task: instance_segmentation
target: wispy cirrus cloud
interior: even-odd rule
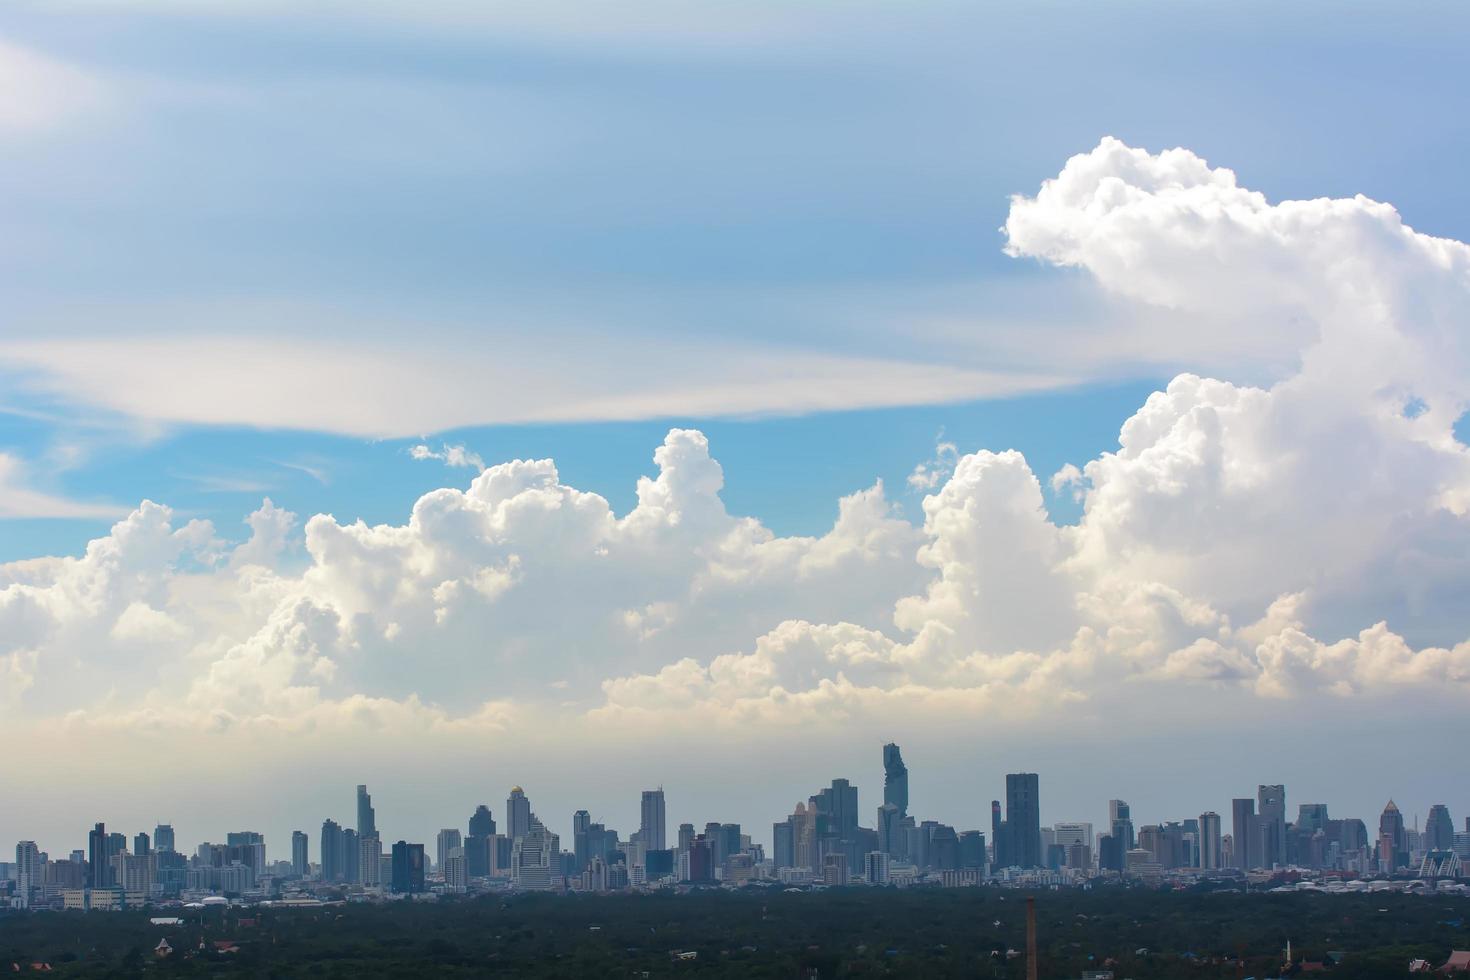
[[[128,508],[114,504],[80,501],[34,489],[28,482],[28,467],[19,457],[0,451],[0,518],[117,518],[128,512]]]

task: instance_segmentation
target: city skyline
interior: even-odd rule
[[[1429,848],[1453,848],[1456,834],[1470,847],[1470,815],[1461,810],[1464,828],[1456,827],[1450,806],[1440,801],[1426,806],[1422,826],[1417,808],[1407,817],[1390,796],[1380,812],[1348,817],[1329,800],[1291,801],[1284,784],[1259,784],[1252,796],[1234,796],[1224,811],[1205,808],[1196,815],[1181,815],[1177,806],[1166,815],[1135,816],[1136,810],[1125,800],[1115,798],[1098,807],[1107,819],[1093,819],[1094,813],[1055,817],[1037,800],[1044,799],[1038,773],[1008,773],[1002,777],[1007,792],[982,815],[949,821],[959,831],[980,831],[990,849],[990,867],[1045,868],[1041,834],[1046,831],[1062,842],[1086,843],[1094,865],[1105,859],[1099,845],[1105,833],[1118,842],[1117,860],[1140,842],[1138,830],[1193,824],[1196,868],[1281,868],[1288,864],[1287,826],[1321,830],[1328,820],[1352,819],[1363,825],[1364,843],[1376,856],[1380,838],[1386,833],[1404,848],[1403,860],[1408,866],[1404,832],[1422,833]],[[449,850],[460,848],[469,869],[477,868],[469,850],[476,837],[476,822],[488,810],[487,833],[508,842],[525,837],[534,825],[575,846],[579,861],[586,862],[585,831],[614,834],[618,822],[587,806],[575,811],[563,825],[560,818],[535,812],[531,796],[518,784],[510,787],[499,814],[492,803],[479,803],[460,827],[446,826],[422,843],[399,835],[399,840],[435,853],[434,869],[441,868]],[[326,878],[359,876],[346,849],[369,835],[379,849],[387,846],[380,835],[367,783],[356,785],[357,827],[326,817],[319,833],[294,829],[288,843],[267,851],[265,836],[253,831],[226,833],[228,847],[259,845],[259,867],[268,860],[299,863],[302,836]],[[884,777],[866,820],[860,786],[838,776],[821,793],[840,833],[848,834],[864,826],[885,854],[892,843],[881,826],[898,780],[906,797],[909,772],[898,745],[889,742],[882,747]],[[669,819],[664,788],[640,791],[636,833],[627,838],[655,851],[674,846],[669,826],[698,828],[706,825],[680,810]],[[127,835],[117,831],[103,833],[107,821],[98,822],[88,834],[85,853],[105,861],[111,839],[113,851],[126,847]],[[709,826],[738,826],[768,854],[780,854],[779,828],[763,839],[763,824],[714,820]],[[137,838],[146,849],[153,833],[159,850],[175,850],[178,830],[172,822],[139,831]],[[52,854],[74,853],[69,849],[49,849],[32,836],[21,843]],[[481,869],[497,867],[496,856],[478,864]],[[505,844],[498,866],[503,870],[510,854]],[[913,814],[902,814],[910,827],[917,821]],[[919,819],[950,816],[925,813]],[[207,835],[194,843],[203,847]]]
[[[1299,800],[1331,804],[1309,824],[1356,814],[1368,827],[1470,811],[1470,790],[1451,785],[1470,676],[1470,241],[1470,128],[1460,127],[1470,6],[1336,9],[1322,0],[1182,9],[1178,4],[700,3],[634,0],[617,17],[570,0],[420,0],[412,4],[24,0],[0,11],[0,628],[0,838],[84,848],[99,819],[132,835],[169,820],[184,841],[251,828],[281,855],[334,820],[333,863],[413,880],[453,827],[471,873],[483,837],[466,823],[478,804],[545,869],[553,840],[639,830],[675,843],[681,822],[765,828],[825,785],[834,811],[898,842],[906,815],[943,822],[939,850],[973,854],[978,838],[1035,861],[1035,828],[1057,822],[1144,828],[1212,813],[1274,858],[1289,850]],[[500,810],[519,784],[546,823]],[[1150,846],[1174,852],[1179,833],[1162,826]]]

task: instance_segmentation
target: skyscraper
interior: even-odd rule
[[[580,809],[574,812],[572,821],[573,837],[574,873],[580,873],[587,868],[592,855],[591,848],[590,830],[592,823],[589,811],[585,809]]]
[[[1222,841],[1220,816],[1211,810],[1199,815],[1199,865],[1202,869],[1211,870],[1222,868]]]
[[[366,786],[359,784],[357,788],[357,825],[356,829],[359,837],[375,836],[377,832],[375,820],[375,812]]]
[[[992,871],[1010,865],[1010,856],[1006,833],[1007,829],[1003,816],[1002,806],[999,800],[991,800],[991,844],[993,851]]]
[[[320,879],[325,882],[343,881],[346,877],[347,865],[343,830],[336,821],[328,819],[323,822],[320,841]]]
[[[92,888],[102,888],[112,885],[111,868],[108,851],[108,837],[104,823],[98,822],[88,836],[88,854],[87,887]]]
[[[827,817],[828,832],[842,839],[853,839],[859,822],[858,809],[858,791],[847,779],[839,778],[833,780],[830,786],[820,791],[812,800],[819,816]]]
[[[133,853],[137,856],[146,857],[152,852],[151,842],[149,836],[146,832],[138,832],[134,837]]]
[[[292,863],[293,873],[304,878],[309,870],[309,838],[305,832],[297,830],[292,832]]]
[[[1044,866],[1041,844],[1039,800],[1039,776],[1034,773],[1015,773],[1006,775],[1006,830],[1012,863],[1021,867],[1031,868]]]
[[[358,837],[356,842],[357,868],[356,880],[366,887],[379,887],[383,884],[382,865],[382,843],[376,834]],[[421,855],[423,846],[419,845]]]
[[[1448,850],[1454,847],[1454,826],[1449,812],[1445,804],[1433,804],[1430,810],[1425,824],[1423,845],[1426,850]]]
[[[1259,867],[1257,819],[1255,813],[1255,800],[1248,798],[1237,798],[1232,801],[1232,830],[1234,866],[1242,870],[1249,870]]]
[[[169,824],[158,824],[155,829],[153,840],[154,849],[159,852],[172,852],[176,850],[174,828]]]
[[[1401,812],[1393,801],[1389,800],[1380,818],[1378,847],[1380,870],[1393,870],[1406,866],[1408,861],[1407,837]]]
[[[461,833],[457,828],[447,828],[439,830],[436,840],[436,860],[439,871],[443,873],[448,858],[452,852],[457,851],[463,854],[463,843]]]
[[[1263,784],[1258,786],[1258,805],[1257,819],[1261,850],[1258,859],[1263,868],[1286,864],[1286,799],[1284,785],[1269,785]]]
[[[877,821],[878,851],[888,856],[901,857],[905,852],[903,838],[905,827],[902,814],[897,804],[886,801],[877,811]]]
[[[17,843],[15,853],[16,893],[25,907],[29,907],[32,893],[43,886],[42,859],[41,852],[34,841],[21,841]]]
[[[520,786],[514,786],[509,795],[506,802],[506,825],[507,835],[513,842],[527,834],[531,827],[531,807],[528,799]]]
[[[468,834],[464,845],[466,873],[469,878],[484,877],[491,874],[492,858],[491,851],[496,833],[496,823],[488,806],[481,804],[475,810],[468,822]]]
[[[909,797],[908,778],[908,771],[902,759],[899,747],[896,743],[888,743],[883,748],[884,781],[883,804],[890,804],[898,808],[900,819],[908,814]]]
[[[663,850],[666,846],[666,824],[664,792],[661,787],[656,790],[645,790],[642,794],[641,805],[640,840],[646,850]]]
[[[1134,848],[1136,841],[1134,825],[1131,819],[1131,808],[1126,801],[1115,799],[1109,802],[1110,832],[1112,836],[1119,844],[1124,852]]]
[[[425,892],[424,848],[422,844],[411,844],[401,840],[393,845],[391,855],[391,889],[397,894],[413,894]]]

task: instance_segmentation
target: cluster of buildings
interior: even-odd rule
[[[1288,821],[1285,786],[1260,785],[1256,796],[1233,800],[1229,827],[1217,812],[1136,827],[1127,801],[1110,800],[1107,825],[1096,835],[1091,821],[1041,822],[1039,777],[1033,772],[1005,776],[1005,800],[992,801],[988,828],[963,829],[909,813],[909,771],[896,744],[883,747],[884,789],[872,826],[863,826],[857,787],[840,777],[812,794],[772,827],[770,852],[735,822],[680,823],[670,838],[663,788],[642,791],[639,828],[625,837],[581,809],[572,814],[570,848],[537,816],[521,786],[510,790],[501,824],[488,805],[478,805],[464,826],[441,829],[431,850],[423,843],[383,839],[366,785],[357,786],[355,827],[325,819],[315,842],[301,829],[292,833],[290,859],[268,860],[264,835],[241,830],[182,854],[168,823],[129,838],[96,823],[84,848],[55,859],[29,840],[17,843],[15,864],[0,864],[0,896],[15,908],[120,909],[167,901],[265,900],[310,903],[326,900],[434,897],[495,890],[588,891],[779,884],[786,887],[866,885],[1086,885],[1101,880],[1224,877],[1263,881],[1286,869],[1344,879],[1459,879],[1470,858],[1470,818],[1458,833],[1445,805],[1433,805],[1423,828],[1407,826],[1396,804],[1388,802],[1372,835],[1362,819],[1329,817],[1326,803],[1300,803],[1295,821]]]

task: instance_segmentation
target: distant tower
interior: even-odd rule
[[[468,822],[468,834],[464,843],[465,872],[468,878],[484,877],[491,874],[491,848],[495,846],[496,824],[493,816],[487,805],[481,804],[475,810]]]
[[[347,863],[344,834],[342,829],[336,821],[329,819],[323,821],[320,840],[320,879],[325,882],[340,881],[346,879]]]
[[[1249,870],[1259,867],[1259,835],[1255,810],[1255,801],[1249,798],[1235,798],[1232,803],[1234,866],[1242,870]]]
[[[1445,804],[1436,804],[1431,807],[1424,829],[1424,845],[1427,850],[1448,850],[1454,847],[1454,832],[1453,821]]]
[[[666,823],[664,790],[660,789],[642,792],[641,803],[640,839],[647,850],[666,850]]]
[[[110,864],[108,852],[108,839],[104,823],[98,822],[88,836],[88,859],[87,882],[88,887],[97,888],[108,887],[111,883]]]
[[[172,852],[176,850],[174,828],[169,824],[158,824],[155,829],[153,840],[154,850],[161,852]]]
[[[371,798],[365,785],[357,785],[357,832],[359,837],[376,836],[377,832],[375,817],[375,811],[372,805]]]
[[[1221,824],[1221,817],[1213,811],[1207,811],[1199,816],[1199,840],[1200,868],[1208,870],[1217,870],[1223,866]]]
[[[1394,802],[1390,799],[1380,817],[1379,838],[1379,854],[1380,870],[1390,871],[1406,866],[1408,861],[1407,837],[1402,815]]]
[[[1006,828],[1009,839],[1008,846],[1014,865],[1027,868],[1043,867],[1039,805],[1039,776],[1034,773],[1013,773],[1006,776]]]
[[[1121,842],[1120,846],[1122,853],[1134,848],[1136,841],[1134,826],[1131,816],[1131,808],[1126,801],[1115,799],[1109,802],[1110,832],[1114,839]]]
[[[898,808],[900,819],[908,815],[909,798],[908,771],[902,759],[899,745],[889,742],[883,748],[884,782],[884,792],[883,801],[885,805],[892,805]]]
[[[309,870],[309,838],[305,832],[297,830],[292,832],[292,865],[294,874],[301,877],[305,877]]]
[[[507,836],[513,841],[525,836],[531,830],[531,807],[528,799],[520,786],[513,786],[506,803],[507,813],[506,821],[507,829]]]
[[[452,853],[457,851],[462,855],[463,840],[460,831],[456,828],[446,828],[439,831],[436,841],[436,857],[438,869],[443,872],[448,859]]]
[[[1262,850],[1258,858],[1261,866],[1268,868],[1286,863],[1286,799],[1284,786],[1279,784],[1263,785],[1258,786],[1258,805],[1257,819]]]

